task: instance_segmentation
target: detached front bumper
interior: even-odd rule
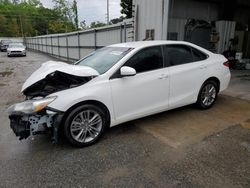
[[[64,113],[56,110],[53,111],[49,110],[44,110],[41,112],[33,114],[15,113],[10,114],[9,116],[10,122],[10,126],[13,131],[18,138],[19,136],[19,140],[25,139],[32,135],[45,134],[49,132],[51,129],[52,137],[52,141],[55,143],[59,142],[58,141],[58,136],[59,128],[62,122],[62,120]]]

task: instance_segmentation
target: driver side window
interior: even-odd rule
[[[155,47],[151,47],[143,49],[137,53],[129,60],[124,64],[124,66],[128,66],[134,68],[138,74],[139,73],[154,70],[156,69],[163,68],[163,59],[162,50],[160,46],[153,46]]]

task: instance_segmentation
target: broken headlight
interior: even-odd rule
[[[56,99],[56,96],[52,97],[49,97],[41,99],[33,100],[28,100],[21,103],[13,104],[15,105],[10,106],[7,110],[8,113],[11,114],[14,112],[21,112],[26,114],[30,114],[38,112],[42,110],[53,101]]]

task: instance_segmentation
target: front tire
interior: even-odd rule
[[[70,112],[66,118],[66,120],[64,124],[64,134],[68,142],[72,145],[78,147],[83,147],[88,146],[97,142],[102,135],[104,131],[107,124],[106,118],[105,114],[103,110],[97,106],[89,104],[85,104],[85,105],[80,106]]]
[[[212,80],[207,80],[202,86],[199,93],[198,98],[196,103],[199,108],[205,110],[211,108],[214,104],[217,98],[218,90],[218,86],[216,82]]]

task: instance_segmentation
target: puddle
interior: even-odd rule
[[[244,74],[246,75],[242,75],[236,76],[239,78],[246,78],[250,77],[250,75]]]
[[[13,75],[13,71],[3,71],[5,72],[0,72],[0,76],[3,77],[7,77],[11,75],[12,73]]]
[[[241,80],[250,81],[250,77],[249,79],[243,78],[244,79],[239,79]]]

